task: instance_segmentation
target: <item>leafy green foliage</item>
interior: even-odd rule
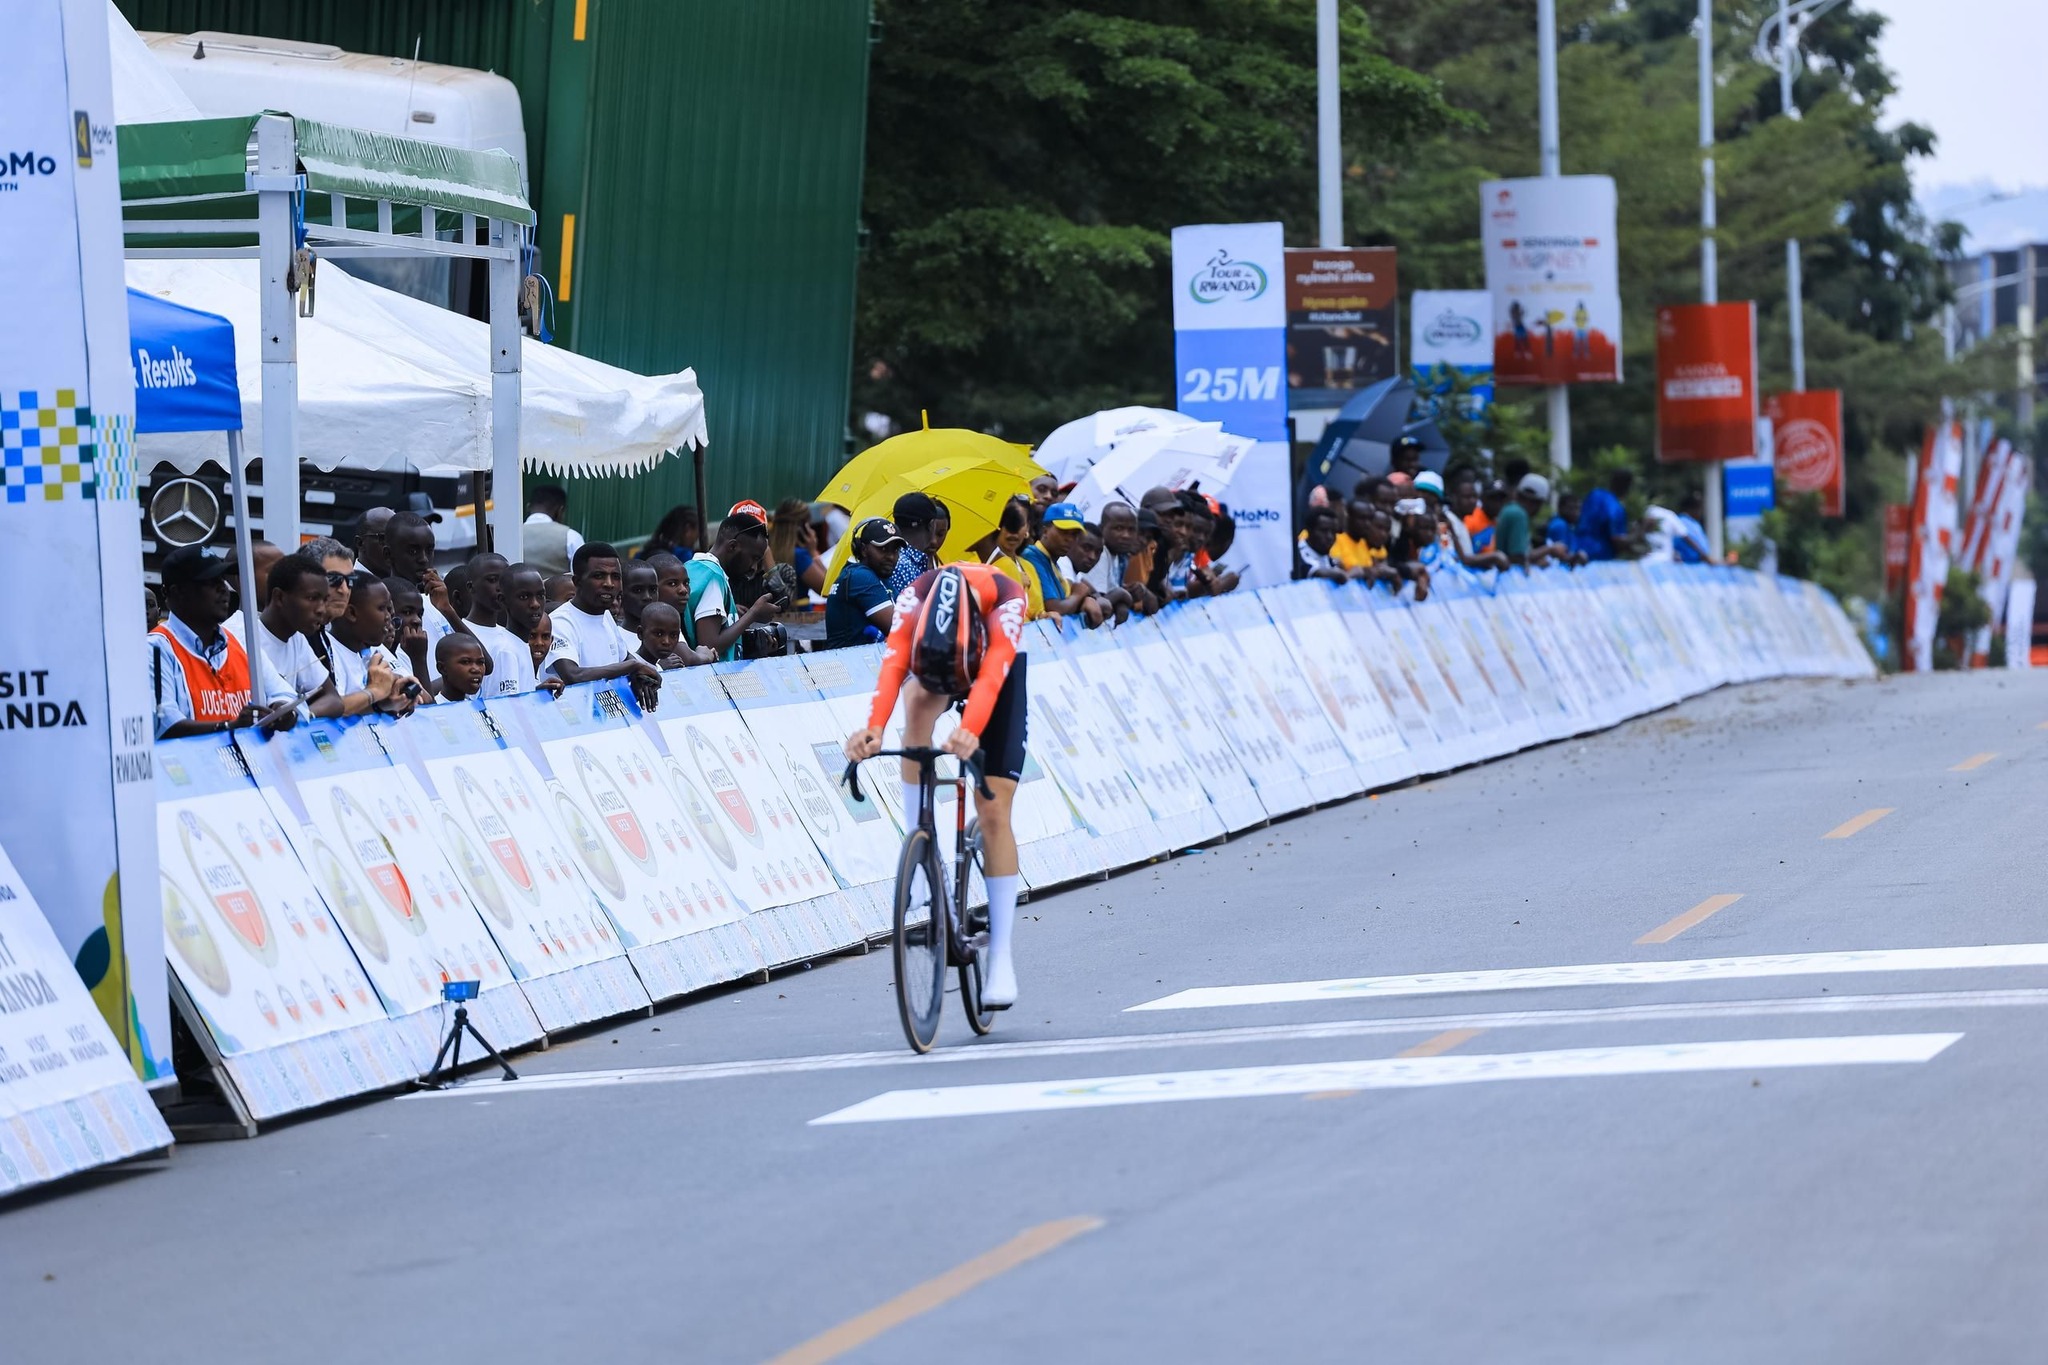
[[[871,237],[860,286],[855,403],[912,425],[926,409],[934,422],[985,427],[1028,438],[1094,408],[1132,402],[1171,403],[1172,341],[1165,267],[1175,224],[1280,219],[1297,245],[1314,240],[1314,0],[876,0],[882,39],[873,52],[864,218]],[[1435,82],[1382,56],[1361,4],[1341,7],[1343,115],[1360,155],[1385,159],[1470,119],[1447,105]]]

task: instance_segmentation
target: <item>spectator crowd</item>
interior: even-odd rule
[[[663,671],[791,651],[782,615],[822,596],[823,637],[800,645],[833,650],[883,639],[900,593],[936,562],[952,528],[947,505],[922,491],[898,497],[889,516],[851,522],[843,510],[786,499],[771,513],[754,499],[733,504],[704,544],[704,522],[696,507],[674,507],[632,554],[569,527],[564,490],[542,485],[529,491],[522,562],[486,551],[438,572],[434,515],[374,507],[357,519],[352,545],[326,536],[290,552],[259,539],[252,550],[254,652],[235,598],[242,565],[205,546],[179,547],[161,561],[161,596],[150,594],[150,679],[159,738],[252,726],[284,731],[302,718],[408,713],[418,706],[624,677],[652,707]],[[1423,600],[1443,576],[1583,563],[1638,554],[1696,563],[1709,557],[1696,494],[1673,511],[1653,506],[1633,529],[1626,506],[1632,476],[1619,470],[1581,500],[1512,460],[1492,482],[1473,469],[1425,470],[1421,445],[1405,438],[1392,448],[1389,472],[1360,480],[1348,493],[1315,489],[1294,547],[1293,577],[1387,585]],[[1111,500],[1090,521],[1048,475],[1004,505],[995,529],[965,549],[1024,586],[1030,617],[1065,617],[1086,628],[1111,628],[1179,601],[1232,592],[1240,575],[1225,565],[1237,528],[1228,506],[1203,493],[1154,487],[1135,503]],[[844,539],[844,562],[828,583],[829,559]]]

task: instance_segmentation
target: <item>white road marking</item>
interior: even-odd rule
[[[1960,1032],[1779,1039],[1611,1047],[1503,1054],[1455,1054],[1425,1058],[1393,1058],[891,1091],[812,1120],[812,1126],[1299,1094],[1327,1091],[1423,1087],[1500,1080],[1554,1079],[1819,1066],[1927,1062],[1963,1036]]]
[[[1646,961],[1397,975],[1195,988],[1129,1007],[1126,1012],[1271,1004],[1336,999],[1376,998],[1580,986],[1642,985],[1807,975],[2037,966],[2048,965],[2048,943],[1959,947],[1841,951],[1670,961]]]
[[[1496,1029],[1797,1015],[2048,1006],[2048,988],[1794,997],[1346,1020],[978,1044],[944,1049],[922,1056],[898,1049],[666,1066],[526,1074],[513,1083],[484,1074],[445,1090],[410,1092],[400,1099],[427,1100],[490,1094],[670,1083],[858,1069],[949,1064],[1197,1047],[1440,1032],[1460,1028]]]

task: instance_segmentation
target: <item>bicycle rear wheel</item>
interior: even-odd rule
[[[970,1026],[976,1035],[985,1036],[992,1031],[996,1011],[984,1009],[981,1000],[982,968],[987,950],[987,917],[985,909],[979,912],[969,909],[973,870],[981,867],[982,843],[977,821],[970,822],[967,838],[967,853],[957,870],[958,893],[956,902],[966,933],[970,950],[962,955],[967,959],[959,968],[960,998]]]
[[[934,838],[926,829],[914,828],[906,837],[900,858],[895,891],[893,949],[899,1014],[907,1040],[916,1053],[928,1052],[937,1038],[948,958],[943,874]]]

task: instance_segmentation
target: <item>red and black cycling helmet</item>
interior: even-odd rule
[[[912,627],[911,674],[928,690],[955,698],[967,697],[980,670],[987,644],[987,626],[972,586],[960,565],[941,566],[918,608]]]

